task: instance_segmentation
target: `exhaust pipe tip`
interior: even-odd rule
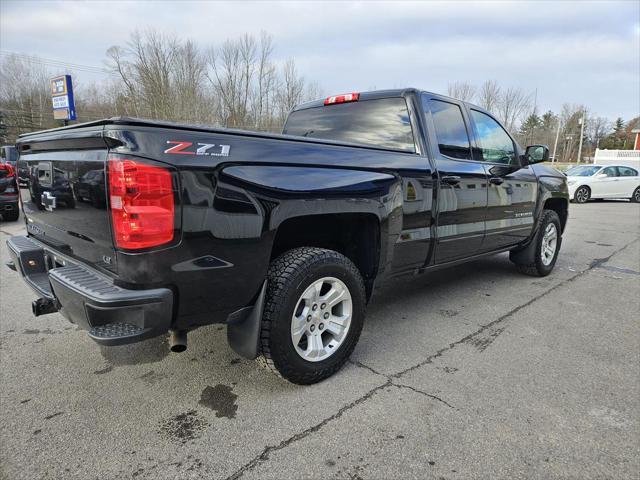
[[[170,351],[176,353],[180,353],[186,351],[187,347],[187,332],[183,330],[171,330],[170,332],[169,341]]]
[[[59,307],[56,301],[52,299],[43,297],[37,299],[32,302],[32,311],[34,316],[38,316],[53,313],[59,311]]]

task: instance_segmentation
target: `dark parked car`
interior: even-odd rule
[[[27,185],[28,181],[28,169],[25,167],[17,164],[18,155],[16,147],[8,145],[0,147],[0,163],[9,163],[14,169],[17,173],[17,180],[20,187]]]
[[[226,323],[229,343],[240,355],[255,359],[293,383],[317,383],[339,369],[353,351],[364,323],[365,307],[377,285],[400,276],[411,276],[506,251],[519,270],[530,275],[548,275],[554,267],[567,220],[569,198],[565,176],[538,163],[548,159],[548,148],[537,145],[523,149],[488,111],[457,100],[414,89],[342,94],[299,106],[290,113],[281,135],[123,118],[115,118],[26,135],[17,142],[21,158],[32,170],[53,168],[72,184],[92,172],[103,171],[103,188],[94,191],[107,208],[58,209],[58,191],[36,174],[32,179],[45,207],[39,208],[37,199],[23,199],[28,234],[7,241],[15,267],[38,295],[32,306],[36,315],[58,311],[86,330],[91,338],[102,345],[126,344],[169,332],[172,351],[186,350],[188,332],[212,323]]]
[[[75,190],[77,199],[86,201],[99,208],[100,207],[106,206],[105,183],[105,173],[103,168],[89,171],[83,175],[79,179],[75,184]]]
[[[19,217],[19,203],[18,188],[15,168],[9,163],[4,163],[0,162],[0,215],[4,221],[16,221]]]

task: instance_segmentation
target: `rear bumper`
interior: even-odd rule
[[[4,195],[0,194],[0,212],[8,212],[13,211],[18,209],[18,195],[12,196],[14,195]]]
[[[34,305],[34,314],[59,312],[72,322],[89,331],[89,336],[95,341],[103,345],[121,345],[139,341],[166,333],[171,325],[173,306],[173,292],[166,288],[143,290],[124,289],[114,284],[112,279],[51,249],[42,243],[25,236],[13,236],[7,242],[14,269],[20,273],[25,281],[40,298]],[[50,307],[42,309],[38,308],[37,302]]]

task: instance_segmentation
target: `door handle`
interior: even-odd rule
[[[455,185],[459,184],[461,180],[461,176],[444,176],[440,178],[442,182],[449,185]]]
[[[503,179],[499,177],[491,177],[489,180],[490,183],[496,185],[501,185],[503,182],[504,184],[504,179]]]

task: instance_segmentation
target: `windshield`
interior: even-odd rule
[[[584,177],[593,175],[602,168],[599,166],[574,166],[569,169],[565,172],[567,176],[580,176]]]
[[[292,112],[289,116],[284,127],[283,133],[293,135],[356,143],[411,152],[415,152],[414,140],[407,107],[404,98],[386,98],[382,99],[354,102],[304,109]]]

